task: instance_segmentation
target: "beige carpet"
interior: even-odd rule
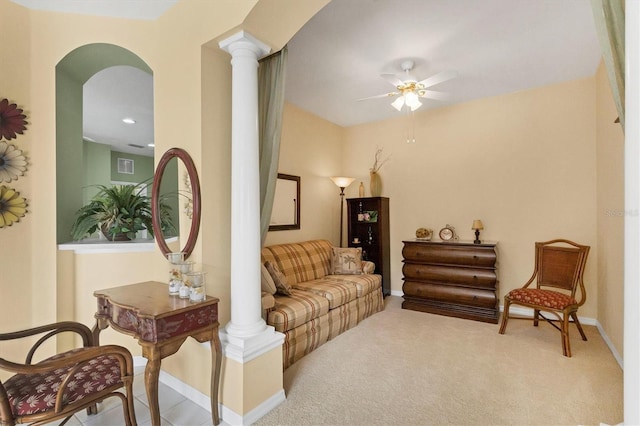
[[[583,342],[573,325],[571,331],[572,359],[562,356],[560,334],[548,324],[542,323],[536,329],[529,321],[511,320],[505,335],[498,335],[498,325],[429,314],[400,309],[402,298],[392,296],[385,299],[385,311],[374,315],[311,353],[284,372],[284,384],[287,400],[258,421],[256,425],[577,425],[618,424],[623,420],[622,402],[623,398],[622,371],[595,327],[584,326],[589,341]]]

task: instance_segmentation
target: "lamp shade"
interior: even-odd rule
[[[404,96],[400,96],[402,97],[399,97],[391,104],[396,110],[401,111],[405,101]]]
[[[483,224],[481,220],[474,220],[471,229],[476,230],[483,230]]]
[[[331,179],[337,186],[341,188],[345,188],[349,186],[355,179],[356,178],[344,177],[331,177]]]
[[[414,111],[418,109],[422,104],[419,100],[419,99],[417,94],[413,92],[409,92],[404,95],[406,105],[411,108],[411,111]]]

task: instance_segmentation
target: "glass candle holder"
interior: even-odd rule
[[[166,255],[169,262],[169,295],[176,295],[179,293],[179,289],[183,284],[182,270],[182,266],[184,262],[184,252],[173,252]]]
[[[178,290],[179,297],[184,298],[189,298],[189,288],[186,282],[186,275],[191,272],[192,272],[194,263],[189,261],[186,261],[179,264],[181,275],[181,284]]]
[[[205,272],[190,272],[185,275],[185,280],[186,284],[190,287],[189,297],[190,301],[195,302],[199,302],[205,300]]]
[[[171,252],[166,254],[167,260],[171,263],[180,263],[184,262],[184,257],[185,253],[183,252]]]

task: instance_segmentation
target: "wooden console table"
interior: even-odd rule
[[[93,329],[94,341],[99,344],[99,333],[110,325],[117,331],[131,335],[137,339],[142,348],[142,355],[148,360],[145,371],[145,385],[150,408],[152,424],[156,426],[161,425],[158,398],[158,382],[161,359],[176,353],[188,336],[200,342],[210,341],[212,350],[211,393],[211,406],[213,425],[219,425],[218,402],[218,395],[221,361],[221,345],[218,333],[218,298],[208,296],[201,302],[195,303],[168,294],[167,284],[158,282],[142,282],[103,290],[95,291],[94,295],[97,299],[96,324]]]

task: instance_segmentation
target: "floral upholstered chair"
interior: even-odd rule
[[[26,356],[24,363],[6,360],[6,354],[0,353],[0,369],[15,374],[8,379],[0,382],[0,425],[11,425],[24,423],[43,424],[60,419],[64,419],[63,424],[75,413],[84,409],[90,414],[96,414],[98,403],[111,396],[118,396],[123,403],[124,419],[123,423],[130,426],[136,424],[133,402],[133,362],[131,354],[126,348],[114,345],[94,346],[91,330],[83,324],[72,322],[61,322],[16,332],[0,334],[0,342],[42,335],[35,343]],[[35,352],[47,339],[64,332],[74,333],[82,337],[83,347],[60,353],[38,362],[33,362]],[[126,394],[117,391],[122,388]]]
[[[510,305],[514,304],[533,309],[533,325],[538,326],[540,316],[561,332],[563,355],[571,357],[569,334],[569,327],[570,319],[575,323],[583,340],[588,340],[577,317],[578,308],[586,302],[586,293],[583,278],[586,263],[590,247],[562,239],[557,239],[551,241],[535,243],[535,267],[532,277],[520,288],[511,291],[504,297],[504,310],[499,334],[504,334],[508,322]],[[560,327],[540,313],[542,311],[553,314],[560,322]]]

